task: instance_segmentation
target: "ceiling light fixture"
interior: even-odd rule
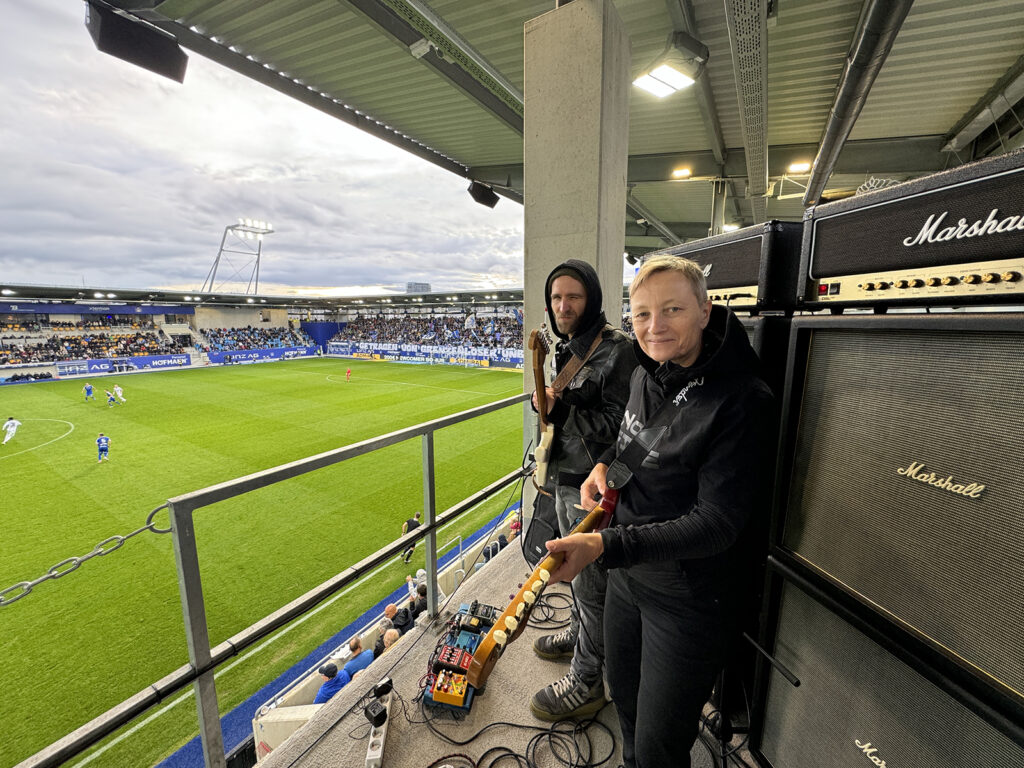
[[[680,179],[690,178],[692,172],[690,168],[678,168],[672,171],[673,178]]]
[[[693,84],[702,73],[709,56],[707,47],[697,39],[682,31],[673,31],[669,36],[664,50],[632,83],[659,98],[665,97]]]
[[[794,162],[789,165],[787,169],[787,173],[792,174],[801,174],[808,173],[811,168],[811,162],[802,161],[800,162]]]

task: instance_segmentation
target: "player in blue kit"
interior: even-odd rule
[[[91,400],[95,400],[94,391],[93,386],[89,383],[85,383],[83,390],[85,397],[85,401]]]
[[[101,433],[100,432],[96,442],[98,449],[98,463],[102,462],[105,459],[109,461],[109,450],[110,438]]]
[[[115,397],[113,393],[108,390],[104,390],[107,397],[107,401],[108,407],[113,407],[116,403]]]

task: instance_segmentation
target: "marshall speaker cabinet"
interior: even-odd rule
[[[1021,765],[1024,749],[860,630],[789,581],[782,586],[778,631],[773,655],[795,675],[801,684],[795,687],[777,672],[770,680],[759,757],[774,768],[1001,768]]]
[[[815,207],[807,212],[801,254],[798,303],[807,308],[850,305],[931,304],[963,305],[969,303],[1024,302],[1024,150],[981,161],[865,195]]]
[[[786,222],[770,221],[763,224],[744,228],[733,232],[695,241],[653,253],[647,257],[666,254],[684,256],[695,261],[704,268],[710,298],[714,302],[726,305],[735,310],[748,310],[752,312],[792,310],[802,228],[801,224]]]
[[[915,670],[910,671],[790,584],[783,587],[773,648],[781,661],[805,668],[797,677],[820,680],[814,689],[793,689],[773,672],[763,705],[763,749],[773,766],[857,766],[876,756],[890,766],[1024,766],[1024,499],[1024,313],[937,314],[800,317],[792,320],[771,559],[848,604]],[[877,750],[849,756],[854,740]],[[1006,758],[1007,742],[1015,745],[1014,759]],[[815,731],[829,736],[812,744]]]

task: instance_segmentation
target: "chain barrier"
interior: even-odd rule
[[[44,582],[61,578],[73,572],[90,559],[107,555],[120,549],[128,539],[148,530],[156,534],[171,533],[171,528],[159,528],[154,522],[154,518],[160,511],[169,508],[166,503],[152,510],[147,517],[145,525],[126,535],[114,535],[98,543],[92,551],[80,557],[70,557],[52,566],[40,577],[32,581],[22,581],[0,591],[0,608],[9,605],[25,597],[32,592],[33,588]]]

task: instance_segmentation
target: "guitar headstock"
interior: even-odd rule
[[[528,343],[528,348],[536,352],[542,352],[544,357],[550,354],[552,340],[548,331],[546,325],[542,324],[540,328],[531,331]]]

